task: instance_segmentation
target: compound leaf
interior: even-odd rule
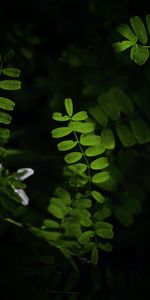
[[[17,80],[2,80],[4,81],[0,81],[0,88],[6,90],[19,90],[21,87],[21,82]]]
[[[15,103],[7,98],[3,97],[0,97],[0,109],[9,110],[7,111],[12,111],[14,109]]]
[[[75,121],[83,121],[87,119],[88,117],[87,112],[85,111],[81,111],[79,112],[74,115],[73,114],[72,120]]]
[[[99,155],[105,152],[105,149],[103,145],[98,145],[100,146],[94,146],[88,147],[85,151],[86,156],[91,157],[98,155]]]
[[[101,204],[105,202],[106,199],[105,198],[100,192],[96,191],[92,191],[91,194],[95,200],[99,203],[101,203]]]

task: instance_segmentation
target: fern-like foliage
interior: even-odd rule
[[[131,60],[135,62],[136,64],[141,65],[145,64],[149,57],[149,51],[150,45],[147,45],[149,36],[150,34],[150,15],[146,15],[146,27],[145,25],[140,17],[136,16],[130,18],[131,28],[130,26],[126,24],[122,24],[118,26],[117,30],[122,36],[126,38],[127,39],[120,42],[113,43],[113,47],[116,52],[120,52],[125,50],[131,48],[130,52],[130,56]]]
[[[11,91],[18,90],[21,88],[21,83],[19,80],[15,80],[20,76],[20,70],[12,67],[4,67],[4,66],[10,58],[10,57],[9,53],[8,53],[4,55],[4,58],[0,53],[0,74],[1,78],[0,83],[0,89],[4,91],[6,96],[7,91]],[[7,112],[12,111],[13,111],[15,105],[14,101],[13,101],[2,95],[0,95],[0,156],[2,156],[6,154],[6,150],[2,147],[8,140],[10,134],[9,129],[5,127],[10,124],[12,119],[9,113]]]
[[[72,139],[66,139],[57,144],[59,151],[69,151],[64,157],[64,159],[67,165],[65,171],[68,178],[66,184],[62,187],[57,187],[52,198],[50,200],[48,208],[50,218],[46,219],[41,230],[32,228],[31,231],[41,236],[52,244],[59,248],[65,255],[75,255],[79,257],[88,252],[91,252],[91,262],[96,265],[98,261],[98,249],[106,251],[110,251],[112,248],[111,244],[105,241],[113,238],[113,225],[103,220],[111,215],[108,207],[107,209],[108,202],[106,197],[101,194],[98,184],[107,181],[109,177],[109,173],[107,169],[109,164],[107,157],[104,155],[105,149],[101,142],[101,136],[95,134],[95,128],[94,123],[88,120],[88,116],[86,111],[81,111],[77,113],[73,114],[73,103],[71,99],[65,99],[65,106],[67,114],[63,116],[60,112],[53,113],[53,119],[60,122],[67,122],[67,125],[57,128],[52,130],[52,137],[57,139],[66,137],[71,135]],[[107,212],[107,216],[102,213],[102,208]]]

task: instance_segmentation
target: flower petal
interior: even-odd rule
[[[14,189],[14,191],[18,194],[22,201],[21,200],[21,204],[26,205],[30,204],[29,203],[29,199],[27,195],[23,189]]]
[[[16,177],[21,181],[22,181],[30,176],[34,174],[34,170],[31,168],[20,168],[22,169],[18,169],[17,172],[18,176]],[[20,176],[19,174],[20,172]]]

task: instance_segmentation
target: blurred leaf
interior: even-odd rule
[[[150,15],[148,15],[150,14],[146,15],[146,23],[148,30],[149,36],[150,34]]]
[[[143,22],[140,17],[136,16],[132,17],[131,16],[130,20],[132,27],[133,28],[136,35],[140,42],[145,45],[147,43],[148,39],[148,38],[145,26]]]
[[[81,136],[80,141],[81,145],[86,146],[97,146],[101,145],[101,137],[97,135],[94,135],[93,133],[93,135]]]
[[[134,135],[138,142],[142,144],[142,143],[146,143],[150,141],[150,132],[149,128],[146,123],[142,118],[137,117],[137,118],[134,119],[130,121],[131,128]]]
[[[97,235],[103,238],[108,239],[112,239],[114,236],[113,230],[113,226],[109,223],[101,221],[95,223],[95,229],[96,227],[95,231]]]
[[[15,103],[7,98],[1,97],[0,98],[0,109],[9,110],[7,111],[12,111],[14,109]]]
[[[91,194],[95,200],[99,203],[103,203],[107,200],[105,198],[100,192],[96,191],[92,191]]]
[[[145,48],[144,47],[135,45],[135,47],[134,45],[131,49],[130,56],[131,60],[132,60],[139,65],[143,65],[147,60],[149,56],[149,49]]]
[[[123,42],[119,42],[113,43],[113,47],[115,52],[121,52],[129,48],[135,44],[135,42],[127,41],[121,41]]]
[[[91,252],[91,262],[93,265],[97,265],[98,264],[99,256],[98,248],[96,247],[94,247]]]
[[[103,145],[98,145],[100,146],[94,146],[88,147],[85,151],[86,156],[92,157],[103,153],[105,152],[105,149]]]
[[[114,205],[113,210],[114,213],[119,222],[124,226],[130,226],[133,222],[133,216],[125,209],[120,205]]]
[[[93,175],[92,178],[92,182],[95,183],[101,183],[107,180],[108,180],[110,175],[109,176],[109,172],[105,171],[101,172],[98,173]]]
[[[84,244],[88,243],[93,236],[94,236],[94,232],[92,231],[87,231],[89,230],[86,231],[82,233],[81,234],[78,238],[78,240],[81,244],[85,245]]]
[[[120,140],[124,146],[129,147],[134,145],[135,143],[135,139],[130,129],[127,125],[121,124],[120,124],[116,126],[117,133],[119,137]]]
[[[81,111],[79,112],[74,115],[73,114],[72,120],[75,121],[83,121],[87,119],[88,117],[87,112],[85,111]]]
[[[6,90],[19,90],[21,87],[21,82],[17,80],[2,80],[4,81],[0,81],[0,88]]]
[[[10,124],[12,119],[13,118],[9,115],[5,113],[0,111],[0,123],[6,124]]]

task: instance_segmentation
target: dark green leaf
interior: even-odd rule
[[[5,113],[0,111],[0,123],[6,124],[10,124],[12,119],[11,116]]]
[[[7,98],[1,97],[0,98],[0,109],[9,110],[7,111],[12,111],[14,109],[15,103]]]
[[[54,204],[50,204],[48,208],[48,211],[55,217],[60,218],[58,219],[63,219],[65,215],[65,214],[61,207],[58,206]]]
[[[92,191],[91,194],[95,200],[99,203],[103,203],[107,200],[105,198],[100,192],[96,191]]]
[[[72,131],[75,131],[81,133],[89,133],[94,131],[94,124],[89,122],[85,123],[79,122],[72,122],[69,124],[69,128],[72,128]]]
[[[105,125],[106,127],[108,122],[108,118],[107,116],[102,110],[100,106],[101,105],[95,105],[97,106],[91,107],[90,106],[89,111],[93,118],[101,125],[105,127]]]
[[[98,245],[99,249],[104,250],[102,251],[108,252],[112,251],[113,248],[111,244],[109,243],[100,243],[99,241]]]
[[[53,220],[45,219],[47,220],[44,220],[43,224],[45,228],[49,228],[58,229],[60,227],[59,223]]]
[[[111,150],[115,148],[115,140],[114,135],[111,129],[104,128],[103,130],[102,128],[101,134],[102,144],[106,149],[110,149]]]
[[[14,68],[3,68],[2,71],[3,74],[7,76],[14,77],[19,77],[20,76],[20,72],[22,72],[18,69]]]
[[[129,147],[134,145],[135,143],[136,142],[134,137],[130,129],[127,125],[121,124],[120,124],[116,126],[117,133],[119,137],[120,140],[124,146]]]
[[[142,144],[142,143],[146,143],[150,141],[150,132],[149,128],[146,123],[142,118],[137,117],[137,118],[134,119],[130,121],[131,128],[134,135],[138,142]]]
[[[75,173],[78,174],[84,173],[86,171],[87,167],[88,166],[82,163],[78,163],[73,165],[68,166],[68,170],[69,169]]]
[[[140,17],[136,16],[132,17],[131,16],[130,20],[132,27],[133,28],[136,35],[140,42],[145,45],[147,43],[148,39],[148,38],[145,26],[143,22]]]
[[[120,205],[114,205],[113,210],[114,214],[120,223],[124,226],[129,226],[133,223],[133,219],[132,214],[131,214]]]

